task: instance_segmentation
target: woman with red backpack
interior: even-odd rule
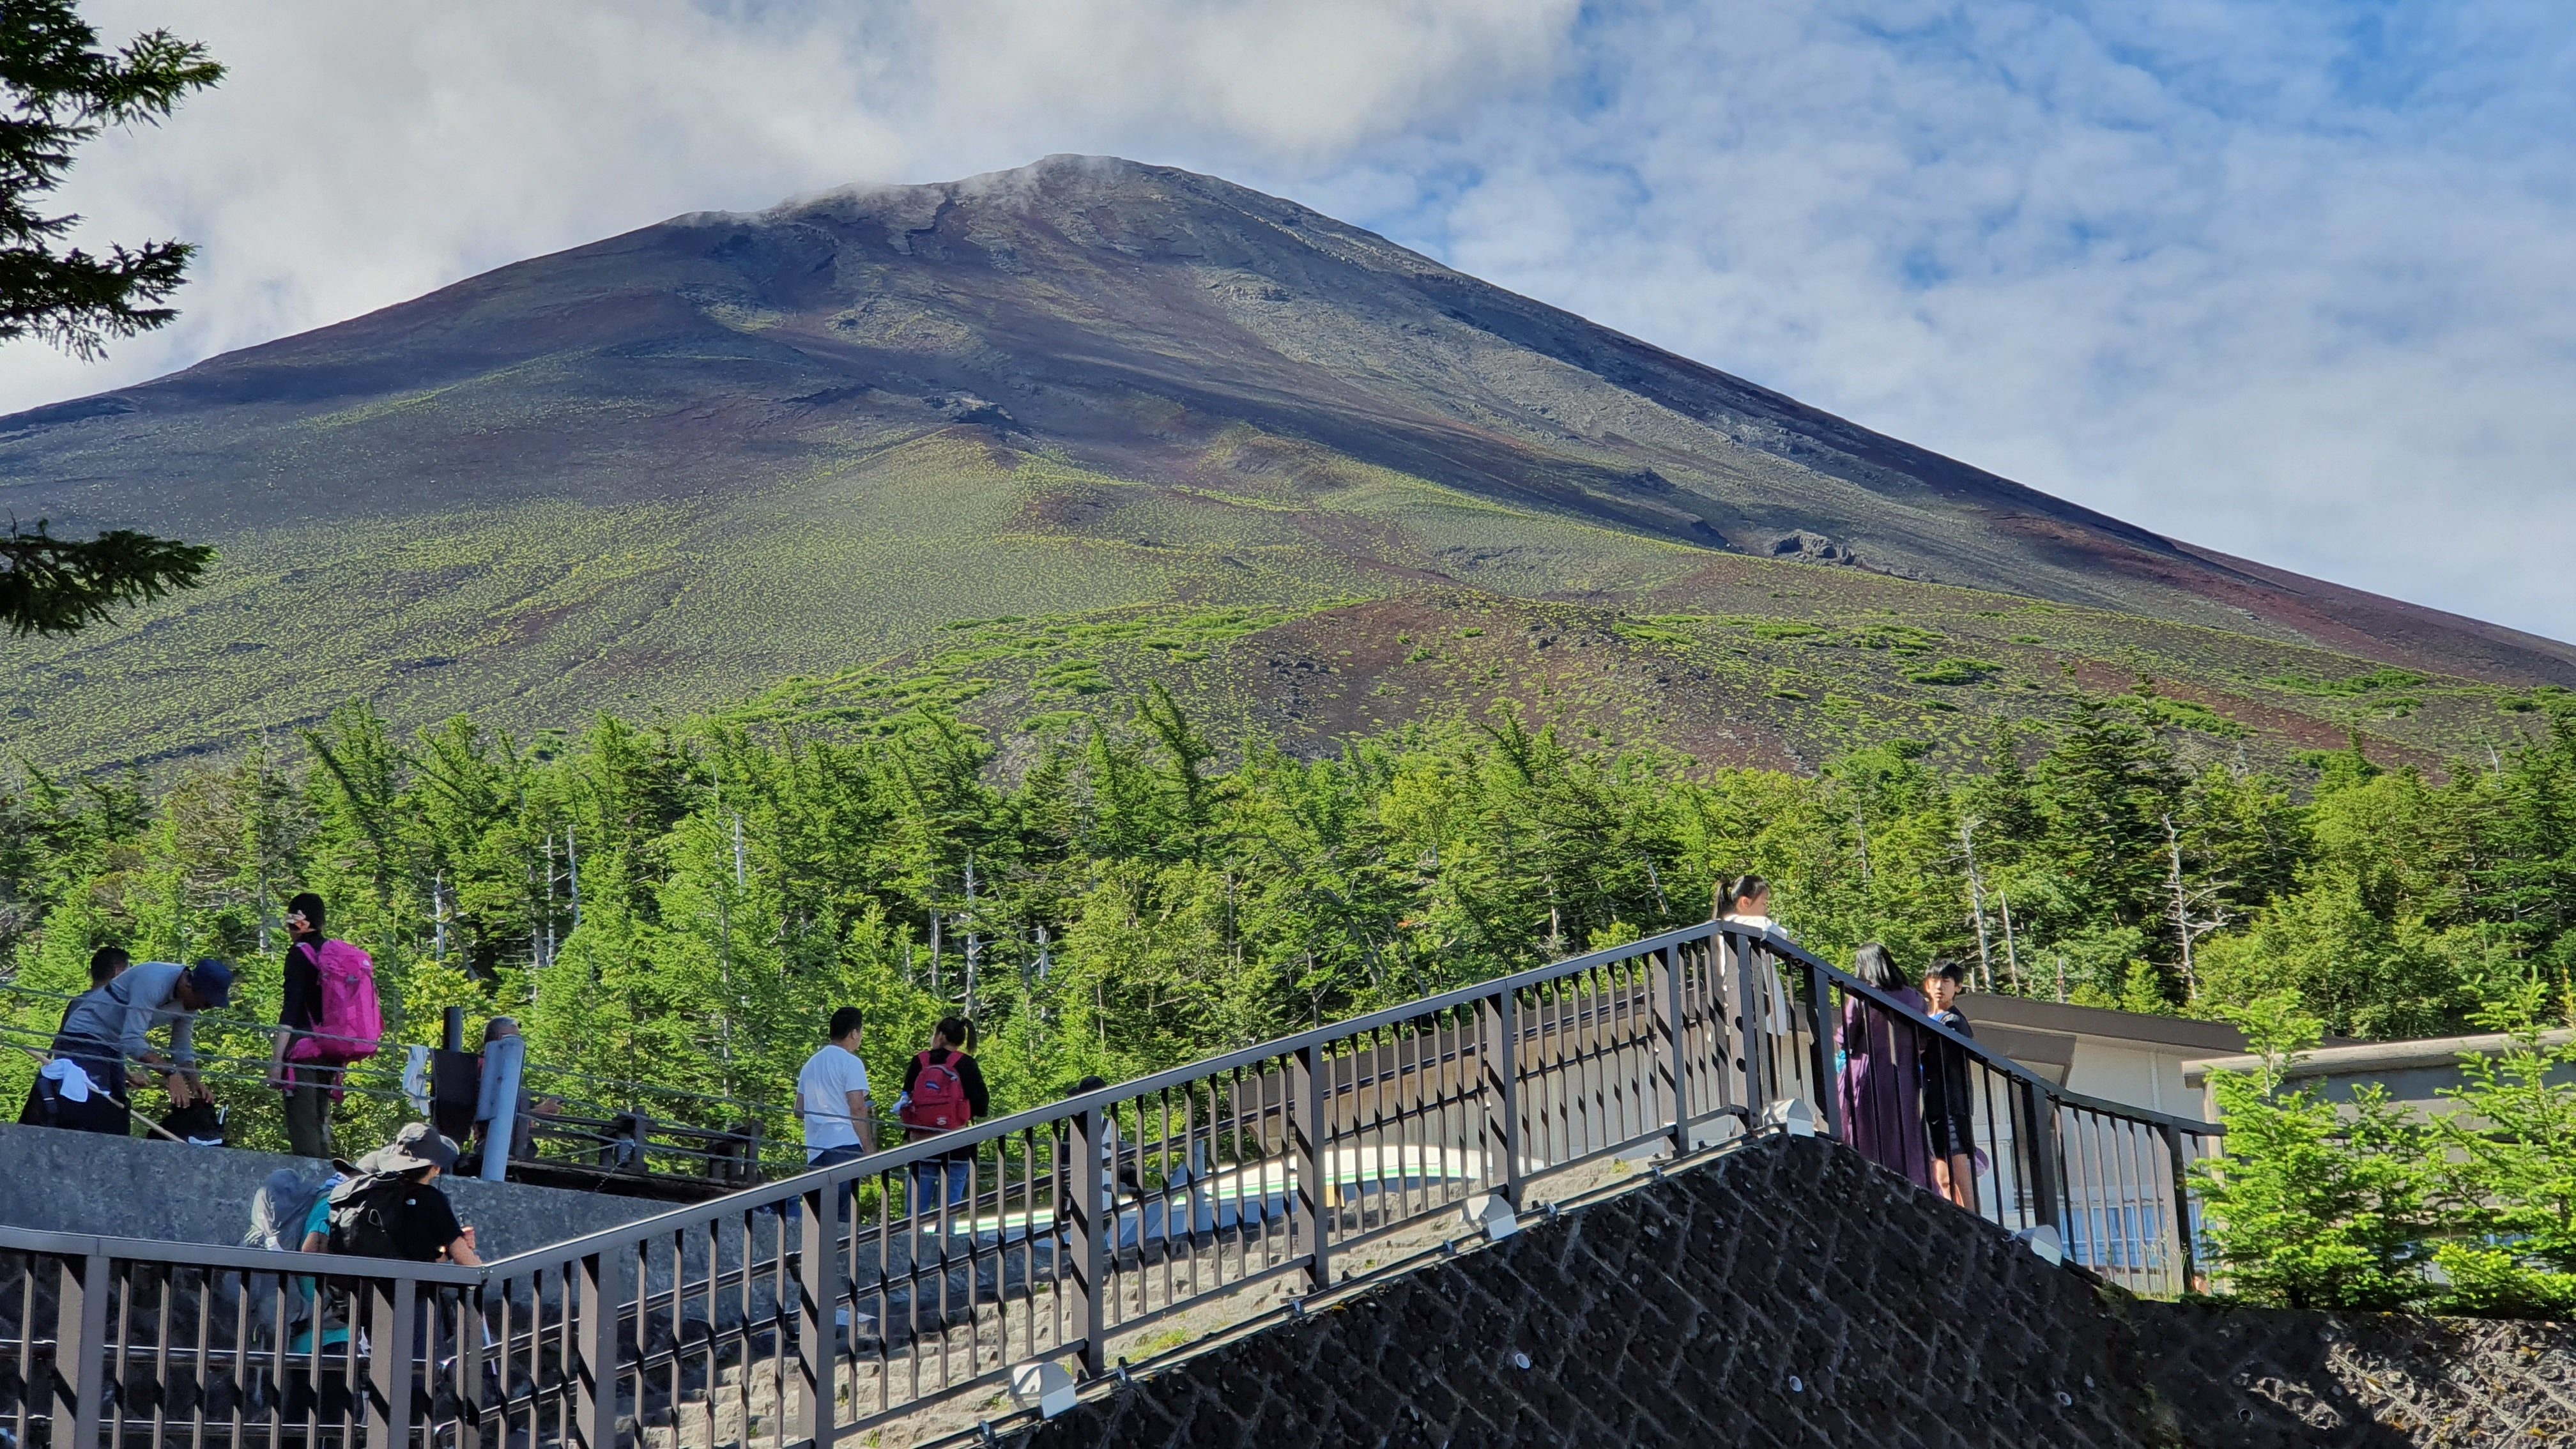
[[[916,1141],[962,1128],[990,1112],[989,1094],[979,1066],[966,1049],[972,1046],[972,1027],[963,1017],[949,1016],[938,1022],[931,1047],[909,1063],[897,1115],[907,1129],[907,1140]],[[965,1201],[971,1185],[974,1155],[971,1148],[917,1163],[911,1168],[912,1213],[923,1215],[943,1200],[951,1206]]]

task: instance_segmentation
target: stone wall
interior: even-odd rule
[[[1210,1349],[1025,1433],[1030,1448],[1207,1449],[1295,1446],[1711,1445],[1993,1446],[2539,1444],[2576,1442],[2575,1331],[2557,1326],[2334,1318],[2142,1303],[2040,1260],[2005,1235],[1822,1140],[1771,1139],[1395,1280],[1329,1310]]]
[[[2147,1374],[2196,1443],[2262,1449],[2293,1445],[2426,1446],[2576,1445],[2576,1326],[2367,1314],[2340,1315],[2136,1302],[2128,1310],[2142,1344]]]
[[[0,1126],[0,1224],[46,1230],[207,1244],[237,1243],[247,1228],[252,1197],[273,1170],[288,1166],[318,1177],[327,1167],[317,1160],[230,1148],[198,1148],[158,1139],[77,1133],[41,1127]],[[617,1196],[451,1178],[441,1182],[463,1220],[476,1226],[479,1249],[489,1258],[540,1247],[668,1211],[673,1204]]]

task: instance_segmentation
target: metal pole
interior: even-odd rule
[[[375,1319],[374,1346],[368,1365],[369,1388],[362,1418],[370,1445],[408,1446],[413,1410],[412,1392],[416,1339],[414,1317],[417,1283],[409,1277],[370,1280],[365,1290],[370,1312]]]
[[[1328,1227],[1335,1210],[1336,1187],[1330,1180],[1326,1083],[1331,1069],[1329,1060],[1318,1045],[1297,1048],[1287,1075],[1289,1146],[1297,1187],[1290,1206],[1292,1240],[1301,1229],[1306,1242],[1310,1291],[1321,1292],[1330,1287]]]
[[[2025,1155],[2036,1223],[2058,1228],[2062,1237],[2065,1229],[2060,1210],[2060,1175],[2057,1154],[2053,1098],[2036,1082],[2024,1080],[2019,1083],[2028,1125]]]
[[[62,1260],[58,1290],[55,1363],[51,1416],[55,1449],[95,1449],[99,1445],[108,1330],[107,1319],[112,1292],[110,1260],[102,1254]]]
[[[1812,965],[1807,968],[1810,1047],[1819,1110],[1818,1121],[1822,1132],[1840,1141],[1844,1136],[1840,1113],[1840,1084],[1834,1073],[1836,1015],[1831,1011],[1830,980],[1821,967]]]
[[[454,1392],[463,1403],[479,1405],[485,1363],[484,1316],[484,1286],[457,1290],[455,1320],[455,1340],[457,1351]],[[454,1427],[454,1449],[497,1449],[503,1437],[493,1415],[459,1414]]]
[[[1677,949],[1668,948],[1650,957],[1648,990],[1653,1027],[1652,1036],[1659,1110],[1669,1110],[1673,1156],[1678,1158],[1690,1152],[1690,1128],[1692,1116],[1687,1059],[1685,1053],[1682,979]]]
[[[1082,1326],[1081,1371],[1084,1378],[1097,1378],[1110,1372],[1107,1353],[1107,1250],[1116,1233],[1114,1214],[1109,1211],[1109,1180],[1102,1166],[1103,1112],[1097,1107],[1075,1114],[1070,1123],[1070,1202],[1061,1213],[1067,1224],[1066,1250],[1072,1275],[1068,1294],[1074,1321]]]
[[[483,1181],[504,1182],[511,1151],[515,1144],[518,1121],[518,1102],[524,1066],[525,1037],[511,1036],[492,1041],[486,1052],[497,1054],[498,1072],[494,1086],[494,1100],[479,1105],[490,1114],[481,1168]]]
[[[464,1011],[462,1005],[450,1005],[444,1010],[443,1037],[444,1049],[450,1052],[463,1052]]]
[[[1764,998],[1754,973],[1765,969],[1750,935],[1728,933],[1719,940],[1733,939],[1738,1022],[1737,1048],[1747,1126],[1758,1125],[1768,1104],[1765,1086],[1764,1062],[1768,1025],[1764,1012]]]
[[[582,1257],[577,1277],[579,1319],[575,1336],[577,1400],[573,1437],[580,1449],[617,1449],[619,1316],[624,1295],[625,1254],[632,1249],[623,1246]]]
[[[1517,1056],[1520,1033],[1515,992],[1505,991],[1479,1005],[1483,1041],[1480,1056],[1485,1074],[1481,1093],[1486,1111],[1483,1138],[1486,1158],[1485,1179],[1489,1190],[1499,1191],[1516,1212],[1524,1205],[1522,1134]],[[1502,1158],[1499,1182],[1494,1167],[1495,1156]]]
[[[803,1391],[802,1402],[790,1412],[781,1404],[789,1437],[817,1449],[829,1449],[836,1435],[837,1289],[841,1279],[837,1261],[842,1231],[840,1217],[844,1190],[840,1182],[828,1182],[804,1193],[797,1273],[796,1378]]]
[[[2178,1244],[2180,1275],[2177,1293],[2192,1292],[2197,1271],[2186,1156],[2182,1144],[2182,1132],[2170,1123],[2158,1124],[2167,1148],[2174,1197],[2175,1235]]]

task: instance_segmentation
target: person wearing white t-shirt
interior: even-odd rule
[[[847,1162],[877,1150],[876,1131],[866,1067],[857,1054],[864,1035],[863,1013],[853,1005],[836,1009],[828,1024],[829,1040],[806,1060],[797,1079],[797,1103],[802,1119],[809,1166],[822,1167]]]

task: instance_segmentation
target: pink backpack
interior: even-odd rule
[[[323,941],[316,956],[321,995],[321,1013],[307,1034],[299,1034],[288,1047],[288,1060],[345,1065],[376,1055],[383,1029],[371,958],[361,949],[337,939]]]

